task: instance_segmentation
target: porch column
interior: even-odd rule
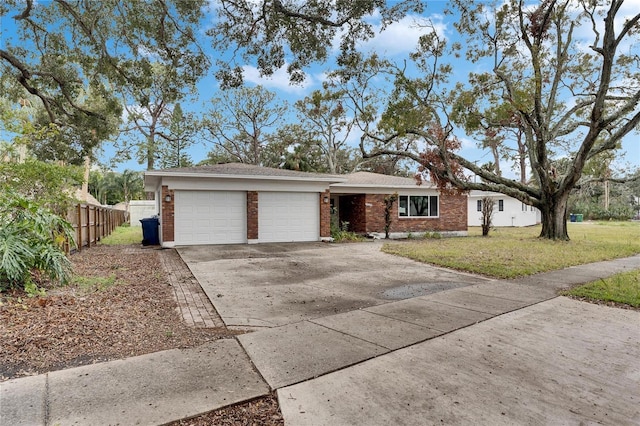
[[[330,190],[328,189],[318,195],[320,195],[320,241],[326,241],[330,240],[331,236],[331,215],[330,194]]]
[[[246,202],[247,210],[247,242],[250,244],[258,242],[259,229],[258,228],[258,191],[247,191],[247,204]]]

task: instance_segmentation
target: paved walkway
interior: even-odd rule
[[[276,388],[287,424],[457,424],[585,423],[640,424],[640,364],[640,312],[593,305],[556,297],[556,291],[569,285],[603,278],[617,272],[640,268],[640,255],[629,258],[570,268],[521,279],[485,283],[262,330],[187,350],[174,350],[49,373],[0,383],[0,423],[15,425],[91,424],[154,425],[188,417],[262,395]]]

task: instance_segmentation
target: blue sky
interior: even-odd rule
[[[415,47],[417,41],[423,30],[417,27],[416,22],[428,18],[440,34],[445,36],[449,42],[460,40],[453,26],[454,16],[445,16],[442,11],[448,4],[443,1],[428,1],[425,13],[421,16],[410,16],[392,25],[361,46],[363,52],[374,52],[397,61],[403,61]],[[249,85],[262,85],[266,88],[277,93],[280,99],[288,102],[291,107],[295,101],[309,95],[314,89],[320,89],[326,73],[332,70],[333,61],[322,64],[315,64],[307,70],[307,80],[301,85],[291,86],[285,70],[281,69],[272,76],[267,78],[260,77],[256,68],[251,64],[245,64],[244,69],[245,82]],[[209,101],[216,96],[219,89],[212,70],[198,85],[197,95],[188,101],[181,102],[183,109],[195,112],[200,112],[210,107]],[[492,159],[491,154],[485,150],[478,149],[475,140],[458,131],[456,135],[463,143],[461,154],[471,160],[484,164]],[[620,163],[628,164],[634,168],[640,168],[640,135],[636,133],[627,136],[623,141],[624,158]],[[469,74],[476,66],[459,59],[454,66],[454,80],[465,81]],[[201,142],[195,145],[188,151],[195,163],[204,159],[213,146]],[[213,18],[210,14],[205,21],[200,42],[202,46],[213,59],[220,53],[212,50],[210,42],[204,34],[207,25]],[[134,160],[116,164],[116,170],[121,171],[126,169],[144,170],[144,166]],[[111,142],[105,142],[100,160],[106,163],[113,158],[114,151]],[[624,7],[630,13],[636,13],[640,8],[640,0],[627,0]],[[501,168],[508,177],[517,177],[517,172],[511,170],[511,164],[505,161]],[[2,21],[3,33],[9,31],[13,22]],[[355,147],[359,138],[359,134],[355,133],[350,138]],[[295,122],[295,114],[292,108],[290,120]],[[372,15],[371,22],[377,22],[378,17]]]
[[[452,24],[456,16],[445,16],[442,11],[448,4],[442,1],[428,1],[425,13],[421,16],[409,16],[399,22],[392,25],[361,46],[362,51],[374,52],[397,61],[402,61],[408,58],[423,30],[416,25],[419,20],[429,19],[440,33],[450,42],[461,40]],[[292,106],[295,101],[309,95],[314,89],[320,89],[326,73],[332,70],[333,62],[322,64],[315,64],[307,70],[307,80],[301,85],[291,86],[285,67],[269,77],[260,77],[258,70],[251,64],[244,64],[244,77],[247,85],[261,85],[278,94],[279,98],[286,101]],[[213,76],[209,75],[201,81],[198,87],[198,96],[188,105],[182,104],[183,108],[198,111],[208,107],[207,102],[217,94],[218,84]],[[636,133],[627,136],[623,141],[624,157],[618,161],[618,166],[622,167],[628,165],[634,169],[640,167],[640,136]],[[457,130],[457,136],[463,142],[461,154],[466,157],[481,164],[493,160],[489,151],[478,149],[476,140]],[[454,66],[454,80],[464,81],[468,77],[468,73],[478,66],[468,63],[461,59]],[[204,159],[211,146],[205,143],[197,143],[188,151],[195,162]],[[513,163],[505,161],[500,166],[506,176],[517,178],[519,171],[512,169]],[[144,167],[133,161],[118,165],[118,171],[127,168],[142,170]],[[635,13],[640,6],[640,0],[633,0],[624,5],[629,13]],[[356,132],[350,136],[353,146],[357,146],[360,134]],[[205,48],[211,48],[208,40],[203,37],[202,43]],[[371,22],[377,22],[377,16],[371,16]],[[295,114],[292,110],[291,121],[295,121]],[[217,55],[212,50],[210,55]]]

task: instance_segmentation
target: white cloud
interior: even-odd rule
[[[464,137],[458,137],[459,142],[460,140],[461,145],[461,149],[473,149],[477,148],[477,142],[474,140]]]
[[[408,16],[388,26],[385,30],[381,32],[381,24],[373,25],[373,31],[377,34],[371,39],[361,44],[361,49],[367,51],[371,51],[388,56],[394,56],[402,54],[407,54],[415,49],[420,36],[430,31],[426,24],[432,25],[434,30],[441,36],[445,36],[446,24],[435,14],[429,21],[423,17],[413,16]]]
[[[305,80],[300,84],[291,84],[289,78],[287,71],[287,63],[282,68],[278,69],[273,75],[269,76],[260,75],[260,71],[256,67],[249,65],[243,66],[243,76],[245,81],[258,85],[262,85],[266,88],[273,89],[293,94],[302,95],[309,91],[309,90],[316,82],[317,77],[308,74]]]

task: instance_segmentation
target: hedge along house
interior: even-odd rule
[[[340,224],[345,224],[349,231],[381,238],[385,237],[385,197],[397,193],[398,198],[393,205],[391,215],[390,237],[395,238],[406,237],[410,234],[417,235],[427,232],[435,232],[447,236],[467,236],[467,195],[441,195],[433,182],[425,181],[419,186],[414,179],[363,172],[357,172],[346,176],[346,181],[331,184],[331,202],[334,218]]]
[[[184,245],[227,244],[272,242],[317,241],[330,239],[330,185],[344,181],[345,177],[267,168],[237,163],[149,171],[145,173],[145,191],[154,192],[160,224],[159,236],[162,246],[169,247]]]

